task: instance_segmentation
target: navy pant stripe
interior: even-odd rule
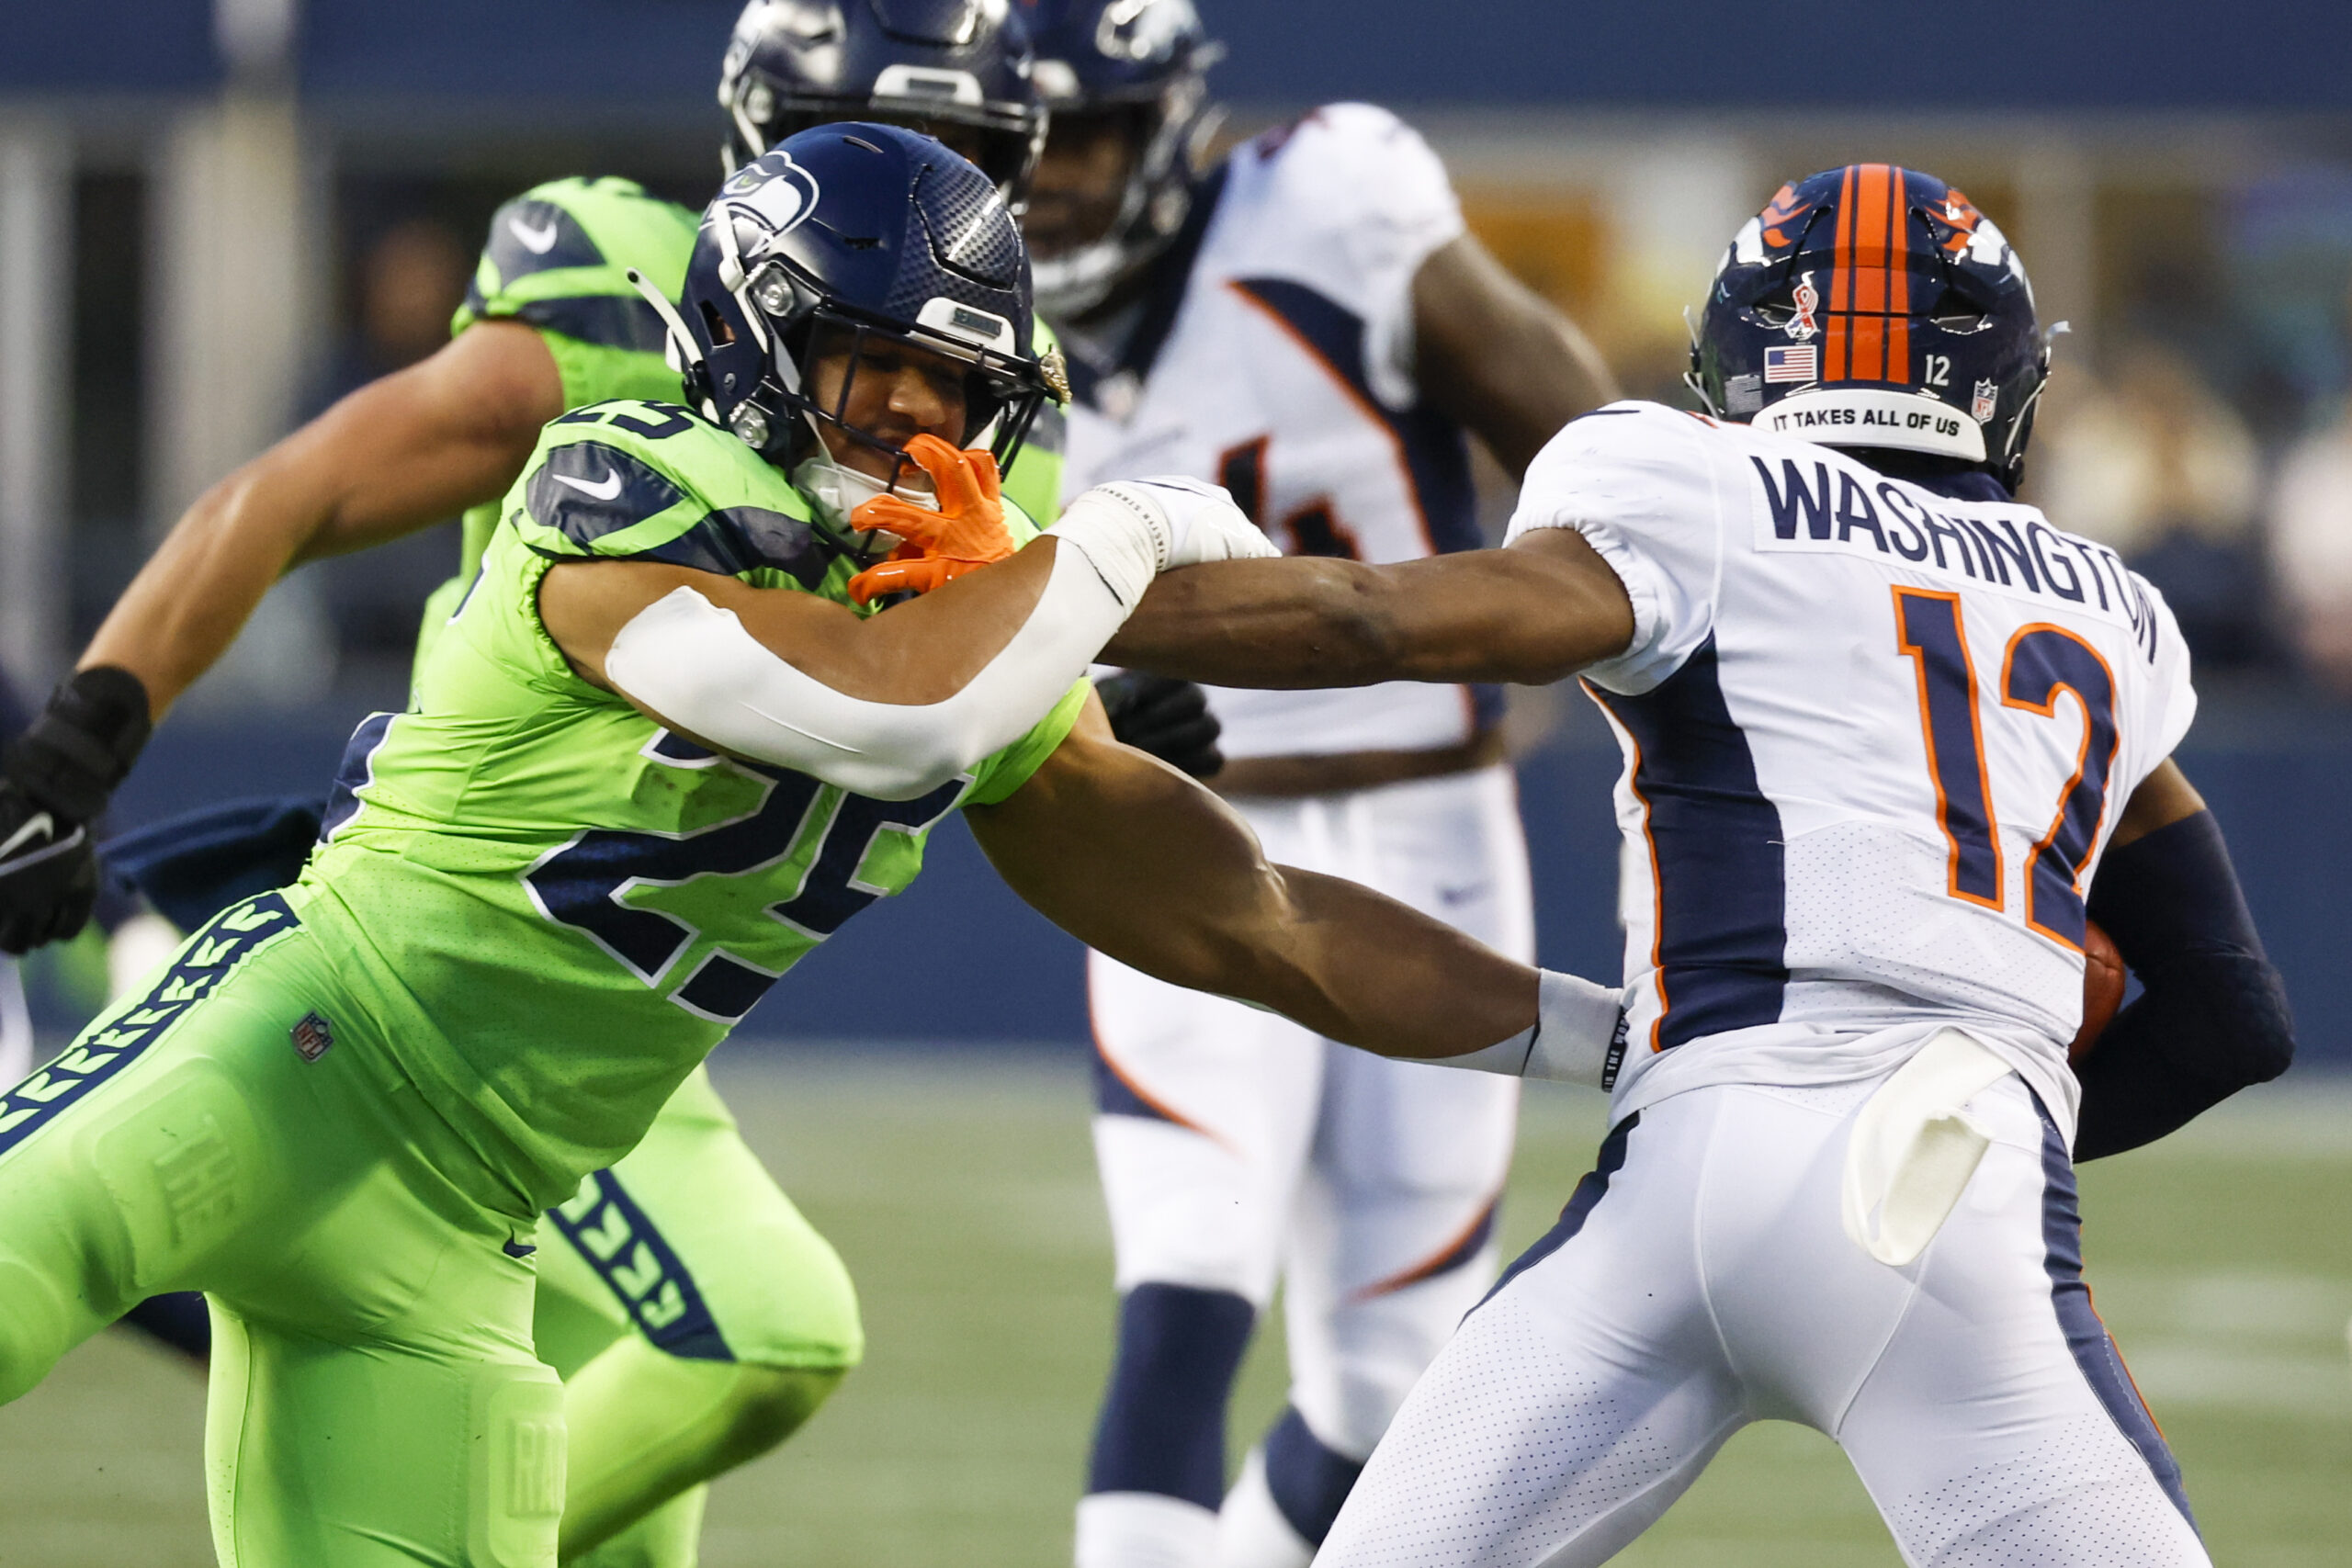
[[[2083,1280],[2077,1190],[2072,1161],[2057,1126],[2036,1097],[2043,1130],[2042,1158],[2044,1175],[2043,1229],[2046,1270],[2051,1280],[2053,1308],[2070,1351],[2106,1411],[2146,1462],[2154,1479],[2193,1529],[2197,1525],[2183,1486],[2180,1469],[2131,1379],[2113,1341],[2093,1307],[2088,1288]]]
[[[678,1358],[725,1361],[735,1359],[689,1270],[657,1226],[609,1168],[590,1174],[572,1201],[547,1212],[547,1218],[565,1235],[626,1307],[638,1330],[657,1348]]]
[[[1577,1234],[1610,1186],[1611,1179],[1625,1162],[1630,1134],[1638,1124],[1641,1113],[1636,1111],[1611,1129],[1598,1149],[1595,1168],[1581,1179],[1554,1226],[1509,1266],[1479,1303],[1470,1310],[1474,1313],[1491,1300],[1521,1274],[1549,1257]]]

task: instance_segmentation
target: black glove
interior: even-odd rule
[[[1122,670],[1098,680],[1096,685],[1116,740],[1151,754],[1195,778],[1207,779],[1222,769],[1224,758],[1216,744],[1222,727],[1209,709],[1204,690],[1192,682]]]
[[[7,748],[0,765],[0,952],[17,953],[76,934],[88,919],[98,890],[97,862],[89,829],[130,767],[152,730],[147,694],[138,679],[117,667],[101,667],[79,671],[57,688],[41,716]]]

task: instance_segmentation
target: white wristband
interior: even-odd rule
[[[1091,488],[1074,500],[1049,531],[1051,536],[1084,557],[1121,605],[1131,610],[1161,570],[1170,543],[1163,519],[1154,516],[1150,508],[1118,487],[1104,485]]]
[[[1535,1079],[1579,1084],[1606,1090],[1612,1088],[1624,1055],[1625,1038],[1621,991],[1564,973],[1539,969],[1539,1016],[1536,1025],[1491,1046],[1460,1055],[1431,1059],[1435,1065]]]

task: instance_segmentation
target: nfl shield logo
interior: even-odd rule
[[[1997,402],[1997,387],[1996,382],[1988,378],[1979,380],[1974,387],[1971,414],[1981,424],[1989,422],[1995,414]]]
[[[289,1036],[294,1048],[306,1062],[315,1062],[332,1046],[334,1040],[330,1024],[321,1014],[314,1010],[308,1013],[290,1029]]]

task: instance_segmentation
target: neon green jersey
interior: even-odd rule
[[[480,1150],[542,1205],[567,1198],[582,1176],[625,1153],[679,1082],[781,974],[854,914],[915,878],[930,828],[960,806],[1005,799],[1069,733],[1089,689],[1080,682],[1025,738],[919,800],[878,802],[794,773],[715,757],[575,675],[537,619],[539,580],[559,560],[620,558],[669,562],[845,604],[852,566],[815,533],[805,498],[737,437],[673,403],[592,404],[552,423],[509,496],[474,585],[422,665],[410,713],[373,716],[354,738],[328,817],[331,833],[289,896],[305,922],[332,933],[350,960],[343,976],[409,1076]],[[1007,520],[1024,542],[1036,529],[1010,506]]]
[[[673,300],[681,293],[697,230],[698,215],[682,206],[650,196],[633,181],[611,178],[564,178],[533,187],[497,210],[468,294],[452,320],[452,336],[481,320],[516,320],[537,329],[556,360],[566,410],[610,400],[682,400],[680,378],[664,358],[664,330],[660,318],[626,277],[632,267]],[[466,516],[459,580],[470,581],[500,513],[492,504],[475,508]]]

